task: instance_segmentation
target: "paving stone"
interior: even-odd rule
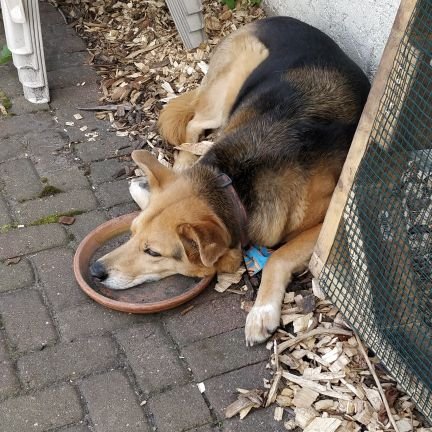
[[[245,346],[244,333],[244,329],[237,329],[230,332],[219,335],[196,342],[182,349],[182,352],[191,368],[194,375],[197,380],[202,381],[211,377],[237,369],[247,365],[256,363],[268,359],[268,352],[263,344],[249,348]]]
[[[188,382],[189,375],[182,364],[173,342],[167,338],[159,325],[153,322],[141,326],[121,331],[116,334],[116,338],[125,351],[128,361],[134,372],[141,390],[148,392],[153,392],[164,388],[170,386],[182,384]]]
[[[54,122],[51,115],[46,112],[37,112],[25,116],[25,122],[22,116],[15,116],[4,118],[0,118],[0,137],[1,139],[12,136],[17,135],[21,136],[31,132],[32,133],[41,132],[54,125]],[[3,81],[3,75],[2,77],[2,83]]]
[[[90,111],[80,111],[75,106],[70,108],[63,108],[61,112],[57,110],[59,123],[64,125],[63,129],[67,135],[70,143],[74,143],[74,147],[80,143],[85,143],[91,146],[100,135],[105,133],[107,126],[106,122],[94,118],[94,113]],[[84,118],[80,120],[76,120],[73,115],[80,113]],[[95,105],[94,101],[83,105]],[[67,125],[68,122],[73,122],[73,125]],[[86,130],[80,130],[85,126]]]
[[[252,410],[247,417],[242,420],[235,418],[228,420],[223,421],[222,431],[225,432],[286,432],[284,425],[284,421],[288,420],[284,417],[283,421],[278,422],[274,420],[274,406],[266,409]]]
[[[115,179],[114,177],[118,172],[121,168],[125,166],[124,162],[121,162],[116,159],[110,159],[102,161],[93,163],[90,166],[90,170],[92,182],[96,184],[107,182],[111,182]]]
[[[90,378],[84,381],[81,386],[81,390],[87,402],[89,412],[96,432],[106,432],[135,431],[144,432],[150,430],[143,413],[136,399],[134,392],[125,376],[121,372],[114,371],[108,373]]]
[[[98,100],[101,95],[98,86],[94,83],[86,83],[86,86],[75,86],[64,88],[59,88],[51,90],[51,100],[50,105],[57,110],[56,115],[62,115],[69,110],[75,110],[74,113],[80,112],[84,117],[86,116],[85,112],[81,112],[77,110],[77,106],[86,106],[90,104],[98,104]],[[75,121],[72,116],[67,119],[74,122]],[[87,114],[93,118],[94,118],[94,114]],[[105,121],[106,128],[108,126]]]
[[[63,68],[67,68],[72,66],[83,65],[87,63],[89,59],[89,53],[84,51],[79,52],[70,53],[58,52],[53,52],[49,58],[46,58],[46,66],[47,72]]]
[[[87,426],[83,425],[73,425],[75,426],[65,427],[67,428],[56,429],[55,432],[91,432],[91,431]]]
[[[149,407],[154,416],[156,425],[159,432],[165,432],[180,431],[207,424],[212,420],[208,408],[197,387],[194,383],[182,387],[178,387],[155,396],[149,400]]]
[[[173,316],[180,314],[187,308],[191,306],[197,307],[195,306],[203,304],[216,300],[217,301],[223,298],[228,297],[233,297],[238,299],[238,295],[230,292],[218,293],[214,288],[215,280],[210,282],[208,287],[201,293],[196,297],[187,303],[179,306],[176,308],[159,313],[165,322]],[[113,209],[109,209],[110,214]],[[237,311],[238,314],[241,311]]]
[[[42,184],[33,164],[30,159],[16,159],[0,165],[0,178],[2,179],[4,186],[4,191],[7,195],[15,200],[20,201],[28,200],[38,197],[42,190]]]
[[[66,213],[78,211],[88,211],[97,208],[97,202],[92,192],[93,191],[83,189],[81,190],[74,190],[40,199],[25,202],[17,206],[17,217],[20,222],[25,223],[30,223],[41,219],[49,215]]]
[[[24,259],[20,259],[22,260],[16,264],[7,265],[3,263],[0,263],[0,292],[7,291],[19,288],[27,287],[33,284],[34,280],[34,275],[33,270],[28,260]]]
[[[270,372],[265,368],[267,361],[249,366],[212,378],[205,381],[206,392],[205,393],[212,407],[219,418],[224,420],[225,416],[224,412],[226,407],[236,400],[238,394],[236,390],[238,388],[247,388],[245,389],[259,388],[263,388],[263,378],[270,378]]]
[[[74,159],[69,146],[68,134],[57,125],[57,127],[35,134],[30,133],[25,136],[28,149],[37,170],[41,176],[46,176],[51,172],[69,169]]]
[[[45,57],[47,58],[51,57],[52,53],[55,53],[59,51],[58,43],[61,39],[61,50],[65,53],[72,53],[86,50],[86,46],[83,40],[79,38],[76,34],[73,29],[68,28],[64,25],[59,25],[55,26],[50,26],[43,30],[43,37]]]
[[[17,72],[12,63],[8,63],[0,66],[1,88],[9,98],[13,99],[15,97],[23,94],[23,88],[19,81]],[[3,46],[3,43],[0,45]]]
[[[164,320],[171,335],[180,345],[186,345],[199,340],[226,332],[244,326],[246,315],[240,308],[240,297],[228,296],[202,304],[198,304],[189,312],[185,315],[181,315],[180,311],[165,318]]]
[[[80,404],[78,395],[72,387],[68,385],[47,389],[38,393],[19,397],[7,400],[0,404],[0,417],[2,430],[6,432],[41,432],[49,429],[66,425],[77,422],[82,419],[83,413]]]
[[[43,225],[17,229],[14,229],[0,235],[0,261],[8,258],[32,253],[54,247],[64,245],[67,241],[67,236],[63,227],[57,224],[50,224],[46,225]]]
[[[77,144],[75,148],[79,157],[85,162],[99,161],[116,156],[129,155],[132,150],[132,146],[125,148],[122,147],[131,143],[124,137],[106,136],[103,135],[93,142],[82,142],[81,144]]]
[[[0,195],[0,227],[4,225],[10,224],[12,222],[12,218],[11,218],[9,213],[9,209],[6,202],[1,194]]]
[[[6,361],[0,361],[0,399],[10,397],[16,394],[20,389],[19,383],[15,373],[14,368],[12,362]]]
[[[5,397],[9,397],[16,393],[20,389],[19,383],[7,351],[6,347],[6,343],[1,333],[0,336],[0,399]]]
[[[39,293],[34,290],[25,290],[1,295],[0,298],[0,312],[7,336],[15,350],[19,352],[40,349],[56,341],[57,336],[48,312],[42,301]]]
[[[42,25],[42,29],[43,29],[50,25],[61,25],[66,26],[63,18],[56,8],[47,2],[39,2],[39,9],[41,20]]]
[[[58,46],[58,42],[59,38],[63,38],[70,42],[76,39],[83,44],[84,50],[88,49],[83,39],[80,38],[72,27],[67,25],[63,22],[58,23],[54,22],[54,23],[49,22],[42,30],[44,42],[49,42],[52,38],[57,42],[57,48],[56,52],[59,52]],[[70,52],[65,49],[62,39],[61,51],[66,52]]]
[[[216,432],[219,430],[216,426],[214,427],[213,427],[210,425],[205,425],[201,427],[188,429],[187,432]]]
[[[56,429],[56,431],[54,432],[91,432],[91,431],[87,426],[83,425],[73,425],[75,426],[65,427],[67,428]]]
[[[63,340],[70,341],[80,336],[90,334],[102,334],[120,328],[150,320],[149,316],[123,313],[111,310],[103,307],[96,303],[90,303],[90,304],[68,309],[58,313],[57,318],[60,328],[60,332]]]
[[[63,191],[68,191],[76,189],[82,189],[89,188],[90,186],[89,182],[84,174],[83,170],[82,170],[75,166],[67,169],[58,170],[50,173],[45,176],[47,180],[47,184],[51,185],[58,188]]]
[[[7,161],[9,159],[15,158],[21,156],[25,153],[25,140],[20,136],[12,136],[12,137],[0,139],[0,161],[3,162]]]
[[[21,115],[43,111],[49,111],[49,106],[47,103],[37,104],[29,102],[24,96],[14,96],[12,100],[12,106],[8,113],[16,116]]]
[[[95,193],[100,202],[106,207],[111,207],[115,205],[127,203],[133,201],[131,196],[129,192],[129,185],[127,180],[122,180],[114,182],[101,184],[97,189]]]
[[[108,220],[105,215],[102,211],[96,210],[90,212],[75,216],[75,222],[71,225],[67,227],[68,231],[74,235],[75,242],[79,242],[88,234],[95,228]]]
[[[119,217],[119,216],[140,211],[140,209],[136,203],[134,202],[129,202],[131,203],[121,204],[113,207],[109,209],[108,208],[108,213],[111,218]]]
[[[36,267],[39,279],[42,283],[44,292],[47,296],[49,301],[55,310],[59,311],[66,308],[89,302],[91,301],[87,295],[81,290],[76,281],[73,270],[73,252],[69,249],[50,249],[36,254],[31,257]]]
[[[66,67],[54,70],[47,73],[48,81],[50,85],[50,88],[62,88],[71,86],[75,86],[84,82],[92,82],[96,81],[98,76],[95,71],[88,66],[78,66]]]
[[[95,338],[83,339],[72,342],[62,343],[47,348],[42,351],[32,353],[20,358],[17,364],[19,373],[22,381],[27,388],[32,388],[45,386],[57,381],[67,380],[75,380],[82,376],[98,371],[104,370],[114,365],[116,361],[116,349],[111,338],[107,337],[93,337]]]

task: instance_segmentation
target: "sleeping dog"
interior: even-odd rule
[[[113,289],[125,289],[145,281],[155,280],[174,274],[201,277],[221,272],[235,272],[242,261],[242,247],[248,243],[277,248],[264,267],[260,286],[255,303],[246,320],[246,342],[251,345],[266,340],[279,325],[281,306],[285,290],[294,273],[306,268],[369,91],[369,81],[363,73],[327,35],[306,24],[288,17],[271,17],[245,26],[227,37],[216,49],[211,59],[208,72],[198,89],[186,93],[171,101],[161,113],[159,123],[160,134],[172,145],[197,142],[206,129],[219,129],[219,139],[197,162],[191,153],[179,152],[172,170],[162,165],[147,151],[134,151],[131,156],[147,178],[132,183],[131,192],[143,211],[132,223],[130,241],[101,258],[91,267],[91,273]]]

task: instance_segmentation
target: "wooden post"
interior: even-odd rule
[[[310,263],[310,269],[314,276],[318,277],[329,256],[349,193],[360,163],[366,151],[372,126],[380,105],[392,67],[396,53],[416,4],[416,0],[402,0],[399,8],[376,75],[350,149],[324,221],[318,241],[314,249]]]

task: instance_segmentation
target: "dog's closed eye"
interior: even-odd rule
[[[161,254],[149,248],[145,248],[147,249],[144,249],[144,253],[145,253],[153,257],[160,257],[161,255]]]

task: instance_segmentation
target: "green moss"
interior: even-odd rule
[[[58,223],[60,218],[63,216],[75,216],[85,213],[81,210],[74,210],[71,211],[60,213],[51,214],[27,224],[26,226],[36,226],[54,223]],[[18,224],[15,223],[11,224],[5,224],[0,226],[0,234],[3,234],[13,229],[18,228]],[[71,238],[72,241],[75,238]]]
[[[12,106],[12,105],[11,101],[7,95],[0,89],[0,103],[6,110],[7,112]]]
[[[50,185],[46,184],[48,185],[45,185],[42,191],[40,192],[39,197],[41,198],[58,194],[63,192],[62,190],[54,186]]]
[[[42,225],[54,223],[58,223],[59,219],[63,216],[75,216],[84,213],[84,211],[79,210],[76,210],[72,211],[60,213],[56,213],[51,215],[48,215],[33,222],[29,224],[31,226]]]
[[[49,215],[39,219],[35,221],[30,224],[32,226],[49,224],[53,223],[57,223],[60,216],[61,215],[55,214],[51,215]]]
[[[17,228],[17,224],[6,224],[1,226],[0,227],[0,233],[5,233],[13,229]]]
[[[3,45],[0,50],[0,65],[11,61],[12,59],[12,54],[11,52],[6,45]]]

